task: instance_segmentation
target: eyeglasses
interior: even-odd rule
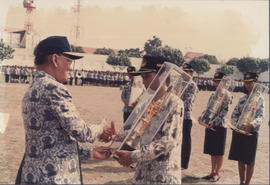
[[[64,56],[65,55],[59,55],[66,59],[67,62],[72,63],[73,61],[73,60],[69,58]]]

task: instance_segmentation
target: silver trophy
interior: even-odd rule
[[[231,91],[234,89],[235,85],[235,81],[229,78],[223,78],[220,82],[213,96],[213,97],[208,104],[205,111],[204,112],[201,117],[201,119],[199,122],[200,125],[207,127],[207,124],[213,120],[219,113],[223,103],[229,100],[230,92]],[[212,127],[211,130],[214,130]]]
[[[245,104],[237,123],[235,126],[231,124],[228,124],[229,127],[239,133],[247,135],[253,135],[242,129],[243,126],[249,124],[254,120],[256,112],[258,109],[260,105],[260,101],[259,101],[261,96],[266,93],[269,93],[269,88],[265,86],[258,83],[256,83],[253,88]]]
[[[118,150],[133,150],[138,149],[141,143],[146,144],[151,142],[160,128],[169,116],[175,109],[173,105],[172,97],[180,97],[190,81],[191,77],[177,66],[171,63],[165,62],[160,69],[157,74],[155,78],[151,83],[144,93],[139,97],[138,102],[129,117],[125,122],[124,129],[128,131],[128,133],[121,144]],[[164,95],[157,101],[154,100],[160,90],[164,85],[164,83],[168,87]],[[153,89],[151,84],[157,83],[158,81],[159,85],[157,89]],[[157,121],[151,121],[153,120],[159,120]]]

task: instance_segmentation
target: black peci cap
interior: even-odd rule
[[[252,81],[256,82],[258,79],[258,75],[256,73],[252,72],[248,72],[244,73],[244,82],[248,82]]]
[[[133,72],[137,69],[133,66],[129,66],[127,69],[127,73]]]
[[[222,78],[226,75],[224,73],[220,72],[216,72],[214,75],[214,79],[212,80],[218,81],[222,80]]]
[[[39,42],[34,51],[34,56],[36,57],[45,56],[53,54],[61,54],[73,60],[79,59],[83,57],[84,56],[77,54],[79,53],[71,52],[71,50],[70,45],[67,39],[67,37],[61,36],[51,36]]]
[[[192,66],[188,63],[184,63],[182,67],[183,70],[186,71],[192,71],[193,72],[194,71]]]
[[[156,72],[158,72],[161,67],[165,61],[165,58],[160,56],[156,56],[144,55],[143,58],[141,66],[139,70],[137,71],[131,72],[130,74],[135,76],[140,75],[143,73]]]

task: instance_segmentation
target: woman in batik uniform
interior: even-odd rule
[[[204,150],[204,154],[209,154],[211,157],[211,173],[208,175],[201,178],[207,180],[211,182],[215,182],[219,180],[220,176],[219,172],[222,166],[226,140],[227,130],[225,126],[225,118],[228,112],[229,108],[229,104],[231,101],[231,97],[228,91],[223,91],[227,93],[224,94],[225,97],[220,108],[217,115],[209,122],[205,131]],[[215,88],[217,88],[220,82],[225,75],[224,73],[220,72],[216,72],[213,80]],[[208,103],[208,104],[213,101],[212,100],[214,97],[214,92],[210,97]],[[200,116],[199,120],[199,122],[201,118]]]
[[[233,131],[231,146],[229,155],[229,159],[238,161],[238,167],[240,180],[240,184],[249,184],[253,174],[254,170],[256,151],[257,148],[258,134],[259,129],[264,119],[264,99],[262,95],[258,99],[258,106],[256,110],[254,119],[249,123],[243,126],[241,129],[252,134],[253,135],[246,135]],[[256,83],[259,76],[255,73],[248,72],[244,74],[244,91],[247,94],[240,98],[239,101],[234,110],[231,117],[231,122],[235,127],[251,92]]]

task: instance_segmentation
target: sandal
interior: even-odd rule
[[[207,180],[209,180],[214,176],[212,174],[202,177],[202,179]]]
[[[217,182],[220,178],[220,176],[219,175],[215,175],[213,176],[208,180],[211,182]]]

